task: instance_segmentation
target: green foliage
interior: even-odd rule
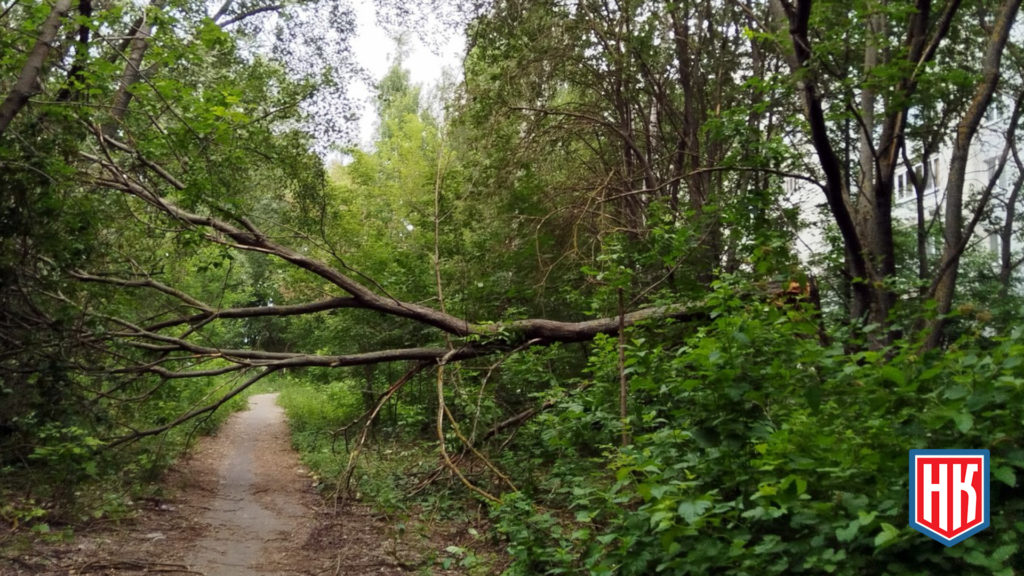
[[[312,89],[309,76],[289,74],[283,61],[252,50],[241,30],[218,27],[208,16],[205,3],[174,2],[159,10],[139,4],[74,5],[40,74],[31,105],[25,107],[0,138],[0,338],[5,343],[0,365],[0,494],[5,522],[79,523],[97,515],[122,516],[196,434],[210,433],[243,398],[168,433],[110,450],[105,444],[132,433],[167,424],[189,411],[212,403],[240,381],[230,378],[164,379],[123,367],[152,362],[173,371],[218,365],[217,360],[167,357],[111,344],[110,333],[119,330],[101,318],[118,317],[147,324],[194,311],[167,294],[117,290],[73,281],[68,272],[79,271],[126,278],[158,277],[215,306],[251,305],[285,301],[277,287],[280,270],[258,259],[238,258],[222,246],[206,245],[201,232],[156,226],[152,212],[114,196],[93,180],[110,174],[87,159],[100,157],[127,166],[158,166],[161,173],[127,169],[158,196],[206,213],[227,214],[243,211],[252,219],[272,216],[286,226],[322,199],[325,181],[321,160],[309,152],[309,137],[294,130],[303,117],[297,109]],[[0,44],[1,97],[6,97],[51,7],[45,3],[25,3],[4,8]],[[125,38],[144,11],[153,33],[145,45],[143,80],[124,87],[126,47],[100,37]],[[249,342],[273,348],[272,330],[256,321],[213,327],[204,335],[224,348]],[[114,118],[112,102],[121,87],[127,88],[132,100],[123,117]],[[93,131],[98,130],[132,148],[126,153],[102,143]],[[90,45],[77,44],[82,31],[90,32]],[[91,7],[91,14],[78,14],[78,7]],[[253,194],[258,187],[272,192]]]
[[[322,478],[327,482],[332,482],[345,468],[347,451],[347,438],[338,438],[339,430],[360,415],[362,402],[359,383],[351,380],[334,381],[324,384],[312,384],[299,378],[290,376],[278,380],[280,387],[279,403],[286,411],[294,445],[302,456],[303,462],[313,470],[317,477]]]
[[[889,318],[864,326],[845,309],[849,284],[840,241],[823,258],[824,310],[764,288],[806,278],[793,252],[799,215],[788,199],[782,174],[820,178],[803,160],[796,82],[812,77],[825,102],[826,127],[851,176],[862,114],[852,104],[867,91],[877,95],[879,117],[902,110],[907,139],[942,143],[976,86],[991,3],[968,3],[973,23],[951,26],[932,63],[908,66],[904,38],[915,2],[817,2],[811,16],[813,54],[801,79],[775,51],[793,39],[756,26],[772,21],[757,3],[685,2],[496,2],[472,21],[463,87],[428,103],[398,59],[378,87],[378,132],[372,150],[345,149],[345,162],[326,171],[310,147],[308,100],[345,84],[323,76],[320,42],[267,53],[255,47],[265,37],[283,38],[313,18],[331,21],[328,47],[352,24],[338,2],[322,13],[288,4],[274,31],[216,25],[203,2],[179,1],[162,10],[117,2],[72,19],[95,34],[124,31],[145,10],[155,27],[125,116],[110,112],[126,67],[111,43],[77,46],[64,33],[31,102],[0,141],[0,336],[11,348],[0,355],[0,519],[59,536],[64,524],[123,514],[195,434],[213,431],[226,410],[112,452],[104,444],[133,430],[160,426],[227,393],[237,378],[161,378],[122,368],[153,363],[169,372],[226,367],[219,351],[239,349],[330,354],[419,346],[493,345],[501,355],[445,368],[444,402],[462,432],[519,487],[490,509],[499,545],[507,545],[511,574],[1017,573],[1024,507],[1019,494],[1024,369],[1019,297],[1008,293],[982,254],[970,253],[960,270],[959,303],[942,349],[923,354],[915,330],[934,315],[934,305],[921,301],[912,234],[896,230],[897,273],[879,282],[902,297]],[[439,308],[473,323],[540,317],[561,321],[613,316],[651,304],[694,303],[690,321],[649,321],[626,330],[621,367],[618,334],[601,334],[590,342],[514,349],[516,334],[463,339],[368,310],[339,310],[302,316],[182,321],[164,334],[193,338],[218,353],[180,356],[123,336],[128,322],[148,325],[203,309],[280,306],[344,295],[328,280],[257,251],[237,252],[230,233],[212,238],[98,182],[112,163],[152,193],[195,212],[257,227],[298,254],[333,265],[382,296]],[[397,517],[465,518],[466,493],[439,463],[434,426],[440,402],[429,370],[409,382],[380,412],[354,478],[360,492]],[[364,415],[404,366],[301,369],[277,380],[297,448],[325,488],[335,488]],[[906,527],[906,450],[958,446],[992,450],[992,528],[954,548],[942,549]],[[0,88],[16,77],[49,5],[14,1],[0,18]],[[113,290],[68,279],[79,268],[112,277],[158,280],[199,300],[202,306],[160,291]],[[444,441],[474,482],[497,494],[508,490],[447,425]],[[490,567],[474,549],[452,543],[437,564],[482,572]],[[886,58],[864,72],[864,49],[874,43]],[[884,15],[887,33],[873,38],[862,23]],[[127,153],[94,136],[94,126],[132,147]],[[628,379],[627,419],[618,414],[621,375]],[[911,72],[917,91],[902,91]]]
[[[163,471],[179,457],[199,435],[213,432],[230,413],[245,406],[245,395],[237,397],[214,413],[159,437],[147,438],[115,449],[107,448],[107,442],[123,432],[125,428],[146,429],[163,424],[190,410],[210,402],[238,381],[223,377],[204,381],[163,385],[151,390],[145,404],[127,404],[115,401],[97,401],[90,416],[69,401],[61,404],[61,421],[43,412],[22,413],[10,422],[18,428],[5,439],[12,451],[4,456],[25,452],[23,457],[6,459],[0,465],[0,495],[6,503],[0,510],[0,518],[13,529],[22,526],[41,526],[48,534],[51,526],[73,527],[98,518],[120,518],[131,513],[134,499],[153,495]]]
[[[726,572],[741,574],[837,573],[927,574],[945,570],[1010,574],[1022,568],[1012,555],[1024,528],[1018,520],[1023,503],[1013,495],[1024,450],[1017,433],[1023,417],[1024,371],[1018,358],[1024,351],[1024,331],[997,338],[966,338],[943,353],[918,357],[916,342],[900,342],[888,350],[847,354],[840,345],[820,343],[812,310],[748,303],[723,286],[716,294],[712,323],[694,330],[678,344],[657,335],[654,328],[634,332],[627,353],[630,378],[632,445],[615,447],[615,435],[595,435],[594,422],[613,422],[614,401],[604,396],[605,411],[580,399],[563,402],[522,431],[505,465],[535,479],[527,493],[508,495],[492,511],[498,529],[508,540],[513,574],[558,573],[629,574]],[[986,447],[992,451],[992,528],[954,548],[945,549],[907,527],[907,452],[910,448]],[[585,394],[600,398],[602,382],[612,381],[615,347],[598,343],[590,357],[595,386]]]

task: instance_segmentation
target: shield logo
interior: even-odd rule
[[[988,450],[937,450],[918,449],[909,451],[909,522],[911,527],[947,546],[953,546],[988,527],[990,518],[989,497],[989,466],[990,454]]]

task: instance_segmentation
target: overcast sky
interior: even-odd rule
[[[461,77],[461,63],[465,45],[464,33],[454,31],[444,42],[438,42],[440,49],[430,50],[413,34],[407,35],[408,49],[405,66],[410,72],[412,81],[423,86],[425,93],[440,80],[445,66]],[[376,81],[382,78],[396,54],[397,45],[392,36],[377,24],[374,2],[356,2],[354,7],[357,14],[357,34],[352,43],[357,58],[360,64],[370,71]],[[363,103],[360,122],[360,142],[363,147],[372,143],[376,119],[370,89],[362,85],[352,90],[352,94]]]

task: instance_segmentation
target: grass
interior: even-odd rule
[[[357,499],[363,500],[388,517],[397,538],[417,543],[428,563],[427,574],[436,569],[451,570],[466,574],[493,574],[501,556],[486,526],[486,509],[467,495],[466,491],[445,472],[438,474],[439,459],[435,442],[390,429],[378,429],[361,453],[353,478],[353,492]],[[363,414],[361,384],[350,379],[317,384],[295,377],[277,379],[274,383],[280,393],[279,402],[287,413],[293,444],[325,494],[333,493],[348,464],[349,452],[361,431],[361,423],[348,429],[349,442],[339,431]]]

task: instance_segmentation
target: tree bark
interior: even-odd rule
[[[71,0],[57,0],[40,29],[35,43],[15,84],[3,102],[0,106],[0,137],[4,134],[7,128],[33,95],[40,91],[43,67],[60,28],[63,20],[71,8]]]
[[[982,81],[977,87],[968,110],[957,128],[946,188],[944,243],[942,262],[932,286],[931,292],[935,299],[938,317],[930,323],[925,348],[933,349],[940,345],[946,316],[951,310],[965,236],[963,226],[964,190],[971,143],[990,104],[999,82],[999,69],[1003,53],[1009,40],[1010,32],[1021,4],[1021,0],[1006,0],[1001,7],[990,36],[982,64]]]
[[[142,78],[142,63],[149,46],[149,39],[153,32],[153,23],[148,14],[143,14],[141,21],[134,28],[127,50],[125,67],[111,105],[110,119],[103,125],[103,133],[107,136],[114,136],[124,119],[133,96],[131,89]],[[146,10],[161,10],[165,4],[165,0],[154,0]]]

